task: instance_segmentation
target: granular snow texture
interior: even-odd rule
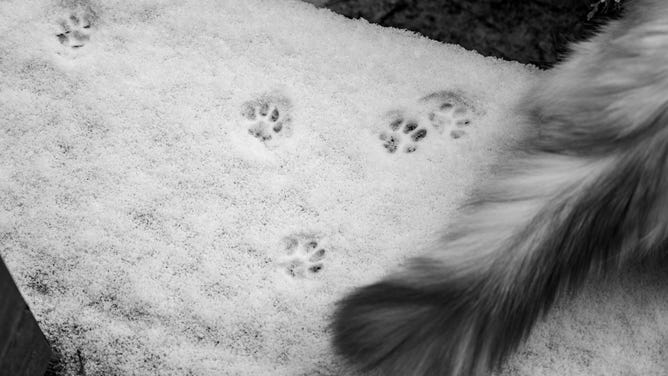
[[[444,45],[406,32],[346,19],[308,4],[288,0],[168,1],[5,0],[0,2],[0,251],[46,334],[60,354],[66,375],[355,375],[331,354],[328,324],[335,300],[351,289],[380,277],[434,240],[475,183],[525,130],[513,110],[522,94],[541,72],[519,64],[485,58],[456,46]],[[581,297],[561,302],[503,369],[503,375],[665,375],[668,369],[668,285],[658,274],[631,272],[620,278],[592,283]]]

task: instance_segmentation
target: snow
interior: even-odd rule
[[[475,183],[524,130],[513,109],[523,92],[540,73],[530,67],[480,56],[456,46],[444,45],[405,31],[381,28],[359,20],[349,20],[304,3],[289,0],[201,1],[78,1],[11,0],[0,3],[0,251],[50,341],[62,354],[67,374],[106,375],[353,375],[331,353],[327,323],[336,299],[350,289],[380,277],[435,238]],[[668,306],[665,281],[647,275],[591,285],[582,297],[562,304],[538,329],[502,372],[521,375],[660,374],[665,371]],[[428,131],[422,140],[415,134],[420,128]],[[402,132],[413,121],[419,129]]]

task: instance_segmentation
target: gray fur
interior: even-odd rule
[[[359,288],[340,301],[334,316],[334,348],[344,357],[364,370],[378,369],[387,376],[451,376],[482,375],[499,366],[528,334],[538,318],[565,292],[578,289],[590,274],[613,272],[629,260],[664,255],[668,239],[668,3],[656,0],[638,0],[628,9],[624,19],[609,24],[595,39],[575,46],[571,57],[546,75],[528,94],[519,110],[535,130],[516,151],[514,159],[498,169],[500,173],[478,189],[442,240],[422,257],[411,260],[403,270],[369,286]]]

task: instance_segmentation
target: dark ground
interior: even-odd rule
[[[597,27],[609,19],[620,15],[624,1],[619,3],[614,0],[517,0],[305,0],[351,18],[363,18],[373,23],[415,31],[432,39],[457,44],[485,55],[532,64],[542,68],[549,68],[568,52],[568,43],[585,39],[596,31]]]

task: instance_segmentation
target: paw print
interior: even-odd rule
[[[379,137],[384,148],[390,153],[396,153],[399,149],[405,153],[412,153],[418,150],[418,145],[426,139],[428,135],[433,133],[440,134],[447,132],[452,139],[459,139],[467,134],[467,128],[474,123],[475,118],[480,114],[473,105],[471,100],[464,95],[454,91],[438,91],[430,94],[420,99],[416,104],[415,108],[408,111],[397,110],[388,112],[383,123],[385,130],[380,133]]]
[[[468,134],[465,129],[471,125],[476,114],[476,111],[469,99],[462,95],[452,91],[440,91],[427,95],[419,101],[426,106],[427,116],[428,121],[435,130],[440,133],[448,131],[451,138],[458,139]]]
[[[285,254],[279,264],[286,272],[290,276],[296,278],[304,278],[311,274],[315,274],[321,271],[324,266],[323,262],[326,256],[326,250],[321,246],[316,238],[311,236],[306,236],[298,235],[296,236],[289,236],[284,239],[284,252]]]
[[[291,121],[289,111],[290,107],[290,103],[288,99],[281,95],[264,95],[257,99],[245,102],[242,106],[241,114],[246,121],[248,128],[248,132],[259,140],[265,142],[282,136],[286,137],[291,135]]]
[[[399,111],[395,111],[388,114],[387,126],[388,130],[381,132],[379,137],[382,142],[383,147],[390,153],[395,153],[398,149],[406,153],[412,153],[416,151],[418,146],[418,142],[422,141],[427,135],[428,131],[424,127],[420,127],[418,120],[405,116],[405,114]]]
[[[91,14],[83,12],[74,12],[64,19],[59,21],[59,32],[56,36],[59,42],[64,46],[71,49],[78,49],[84,47],[89,42],[91,34],[92,20]]]

